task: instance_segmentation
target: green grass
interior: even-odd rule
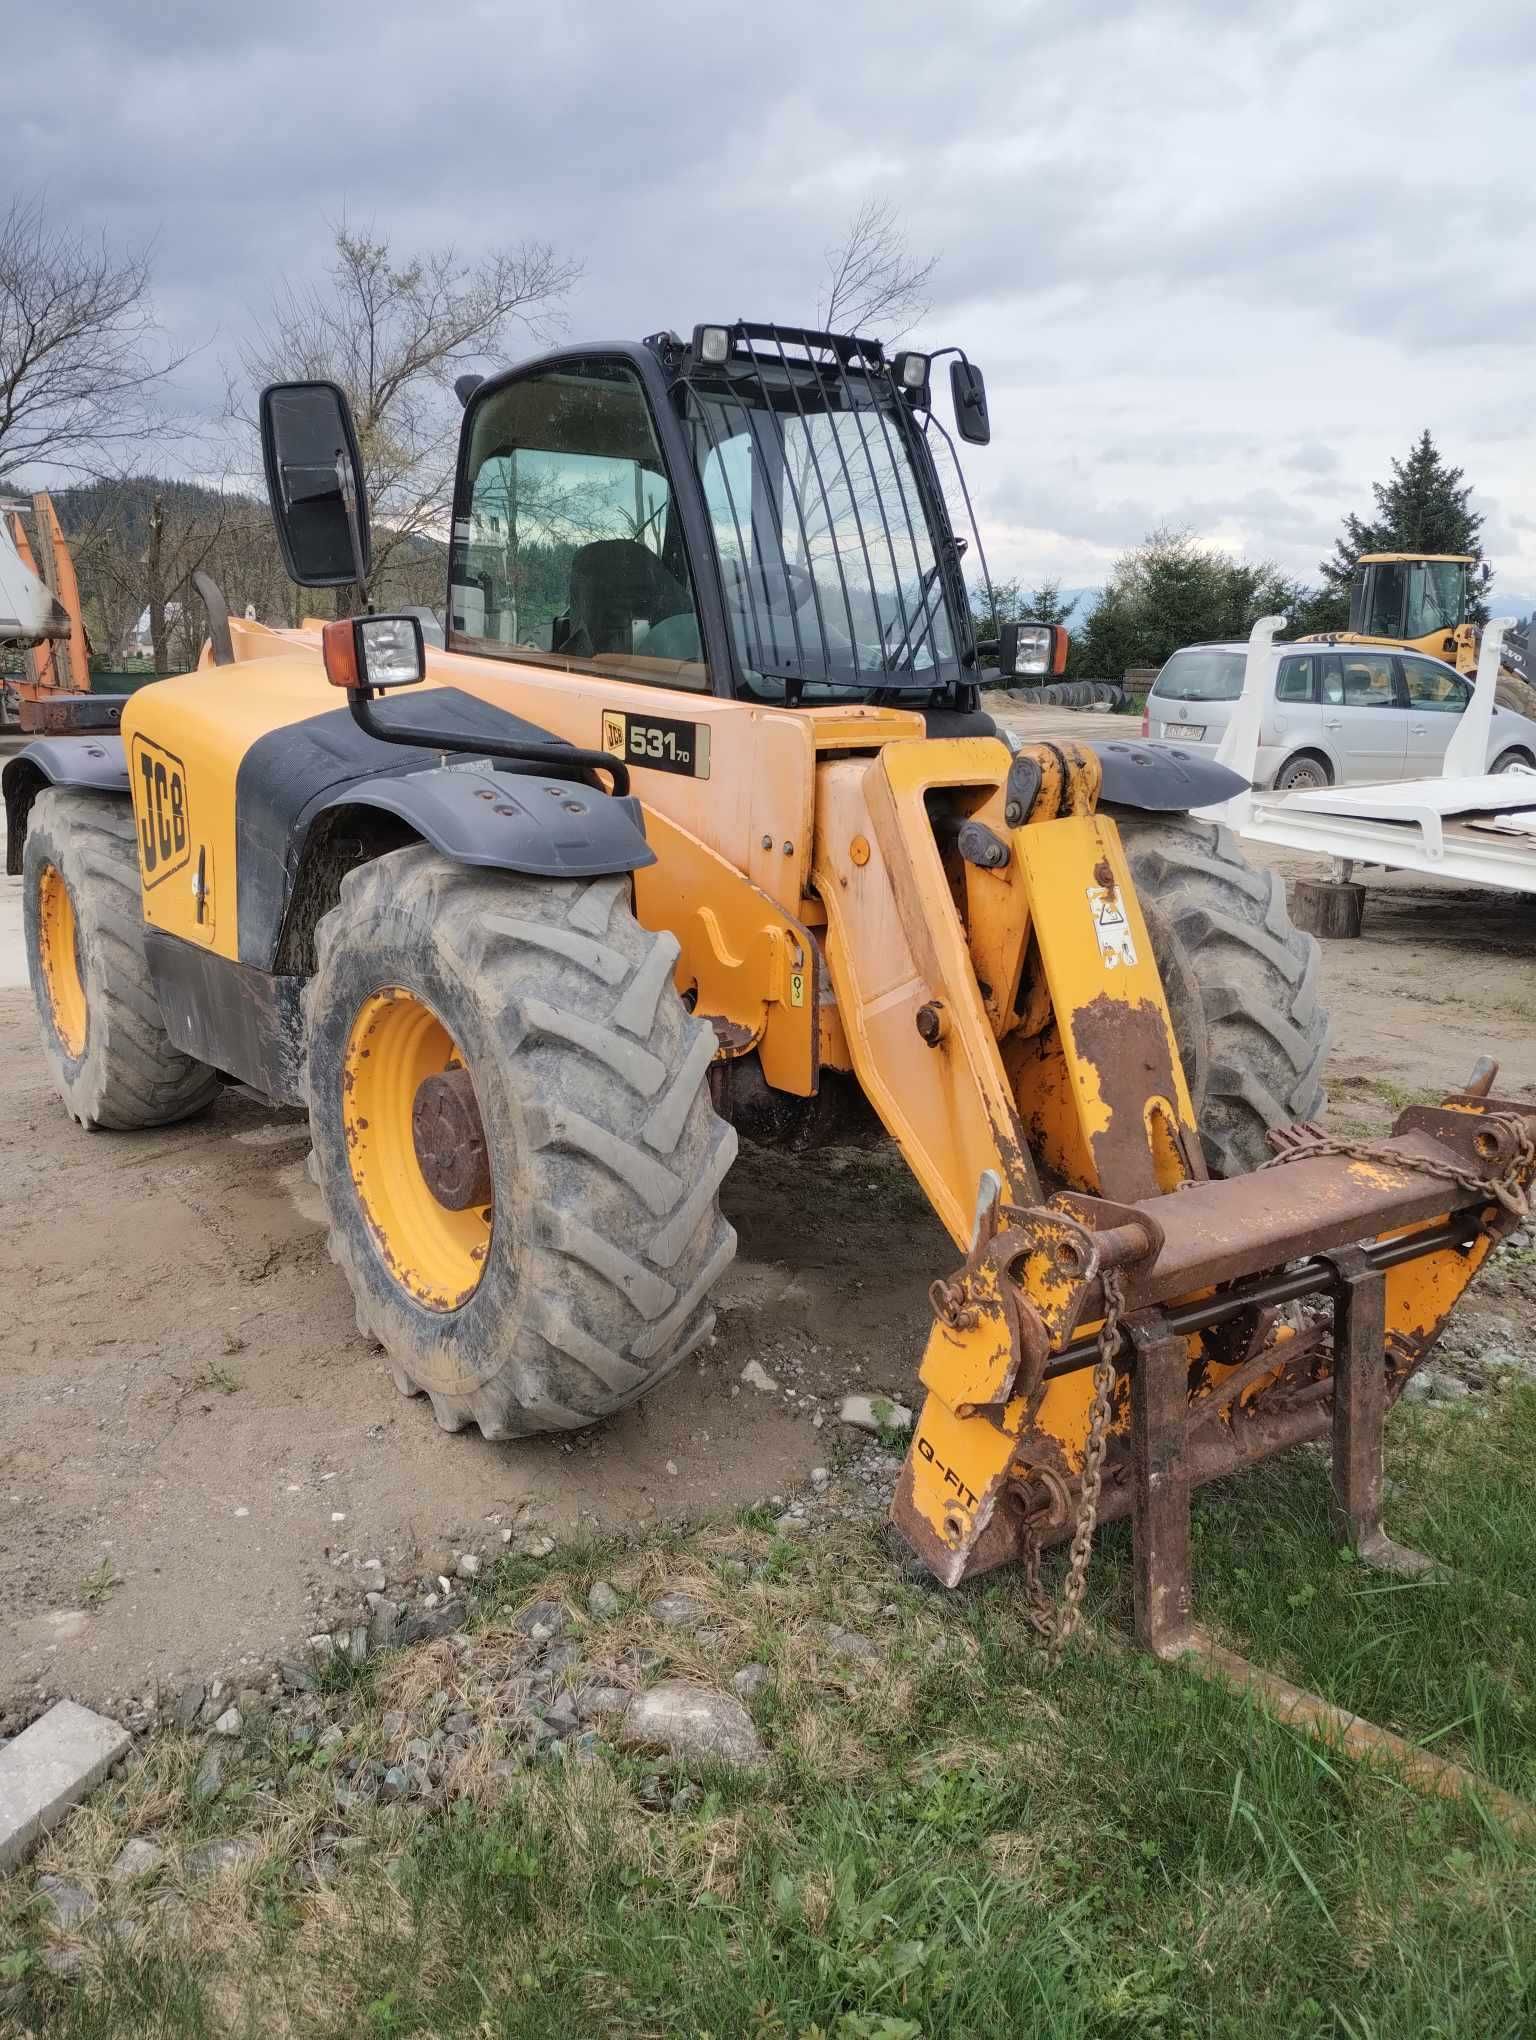
[[[146,1918],[145,1894],[113,1893],[102,1872],[127,1834],[257,1833],[271,1844],[262,1862],[191,1894],[188,1918],[116,1944],[85,1930],[93,1954],[74,1985],[46,1976],[31,1870],[0,1883],[0,1976],[16,1980],[18,2027],[64,2035],[474,2036],[657,2036],[657,2040],[931,2040],[1015,2034],[1078,2040],[1293,2040],[1502,2040],[1536,2031],[1536,1855],[1470,1802],[1425,1801],[1388,1773],[1356,1766],[1197,1676],[1111,1645],[1128,1612],[1128,1534],[1116,1525],[1095,1550],[1087,1637],[1052,1666],[1031,1639],[1021,1580],[1003,1572],[950,1596],[907,1575],[880,1531],[853,1526],[807,1541],[778,1538],[756,1515],[729,1526],[497,1565],[480,1588],[477,1663],[495,1665],[517,1608],[555,1591],[578,1611],[593,1578],[612,1578],[625,1603],[611,1625],[574,1624],[589,1659],[641,1642],[663,1654],[659,1671],[717,1678],[756,1658],[775,1676],[753,1708],[771,1758],[759,1774],[733,1774],[627,1754],[534,1763],[505,1785],[472,1770],[446,1809],[360,1807],[341,1821],[331,1806],[332,1753],[278,1738],[235,1754],[225,1797],[194,1809],[185,1795],[202,1746],[166,1735],[47,1844],[39,1865],[79,1877],[114,1911]],[[1536,1391],[1516,1386],[1451,1411],[1401,1410],[1391,1424],[1389,1527],[1455,1568],[1436,1582],[1402,1583],[1340,1561],[1326,1535],[1326,1471],[1319,1455],[1296,1452],[1199,1498],[1195,1552],[1200,1618],[1252,1656],[1536,1799],[1535,1649],[1524,1593],[1536,1570],[1528,1470],[1536,1454]],[[326,1701],[352,1752],[377,1753],[384,1708],[421,1712],[439,1686],[484,1709],[449,1643],[384,1662]],[[705,1648],[649,1622],[645,1604],[663,1581],[704,1598],[721,1639]],[[323,1891],[305,1889],[299,1873],[321,1828],[349,1828],[362,1842]],[[879,1640],[881,1661],[867,1670],[829,1653],[821,1625],[835,1618]]]

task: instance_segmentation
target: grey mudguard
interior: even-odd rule
[[[458,862],[540,876],[577,878],[632,871],[655,862],[655,854],[645,840],[640,804],[632,798],[615,798],[583,784],[540,775],[506,773],[481,764],[430,769],[405,775],[350,782],[310,809],[301,822],[305,830],[331,809],[366,806],[399,816],[436,849]]]
[[[128,798],[130,790],[124,743],[119,735],[47,737],[29,744],[7,762],[0,776],[5,801],[7,828],[7,874],[20,875],[28,814],[38,792],[50,785],[78,788]]]
[[[1102,768],[1101,806],[1117,806],[1153,812],[1182,812],[1225,801],[1246,788],[1249,783],[1229,768],[1179,746],[1160,742],[1121,740],[1091,740],[1089,746],[1099,757]]]

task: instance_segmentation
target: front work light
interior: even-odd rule
[[[999,669],[1003,678],[1041,679],[1064,669],[1070,642],[1067,632],[1062,627],[1037,623],[1008,621],[1001,624],[999,631]]]
[[[424,641],[419,619],[410,615],[384,615],[341,619],[324,627],[322,642],[325,670],[332,684],[351,691],[369,691],[411,685],[425,678]]]
[[[731,338],[730,329],[723,326],[702,325],[695,327],[693,337],[693,352],[703,363],[713,366],[722,366],[729,360],[731,349]]]
[[[893,365],[893,371],[898,385],[909,393],[916,394],[923,392],[927,388],[930,371],[930,358],[924,354],[913,351],[904,351],[896,355]]]

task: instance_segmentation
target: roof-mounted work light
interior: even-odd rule
[[[716,325],[700,325],[695,327],[693,333],[692,350],[697,358],[707,365],[722,366],[728,361],[731,351],[731,333],[728,327]]]

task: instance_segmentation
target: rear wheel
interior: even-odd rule
[[[474,1423],[491,1439],[578,1427],[632,1402],[705,1340],[715,1320],[708,1296],[735,1253],[735,1234],[718,1212],[718,1188],[735,1155],[736,1134],[713,1113],[707,1085],[714,1033],[687,1013],[672,983],[678,943],[635,922],[625,878],[549,882],[463,868],[422,846],[391,853],[347,875],[340,902],[317,929],[317,968],[306,990],[314,1167],[328,1210],[332,1253],[354,1288],[359,1326],[383,1344],[401,1390],[427,1393],[445,1429]]]
[[[1533,762],[1530,754],[1518,748],[1512,748],[1499,755],[1491,768],[1493,773],[1502,774],[1510,772],[1518,768],[1529,768]]]
[[[1117,819],[1164,986],[1208,1166],[1221,1177],[1247,1173],[1269,1157],[1268,1129],[1317,1116],[1324,1108],[1322,1073],[1328,1046],[1328,1017],[1319,1000],[1320,953],[1316,942],[1291,924],[1279,875],[1249,866],[1231,830],[1190,816],[1140,816],[1121,812]]]
[[[86,1128],[139,1129],[179,1120],[205,1107],[220,1089],[217,1073],[175,1048],[166,1032],[145,957],[135,823],[128,802],[69,789],[49,788],[39,793],[30,810],[23,861],[24,929],[30,979],[39,1016],[44,1053],[56,1086],[73,1117]]]
[[[1318,755],[1305,753],[1292,758],[1285,763],[1277,774],[1274,783],[1277,791],[1303,790],[1319,790],[1331,784],[1331,773],[1325,760]]]

